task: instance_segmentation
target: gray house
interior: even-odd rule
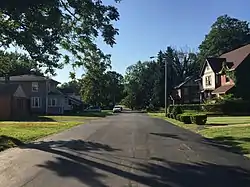
[[[26,95],[29,99],[30,103],[30,110],[32,113],[49,114],[63,114],[64,110],[64,104],[65,100],[64,96],[60,91],[56,89],[56,86],[60,83],[50,78],[42,76],[30,75],[19,75],[21,76],[1,77],[0,78],[0,83],[5,84],[17,84],[21,85]]]

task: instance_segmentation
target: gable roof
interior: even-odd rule
[[[19,86],[18,84],[0,84],[0,95],[13,95],[15,93]]]
[[[61,83],[57,81],[44,76],[28,75],[27,73],[26,75],[10,76],[9,79],[11,81],[41,81],[50,80],[57,83]],[[5,81],[5,77],[0,77],[0,81]]]
[[[244,60],[250,53],[250,44],[244,46],[229,52],[221,55],[220,58],[226,58],[227,62],[232,62],[233,64],[232,69],[236,69]]]
[[[219,87],[213,91],[212,90],[212,94],[223,94],[227,92],[235,86],[233,85],[229,84],[231,85],[224,85]]]
[[[200,76],[202,76],[204,72],[205,68],[207,64],[208,63],[211,67],[214,73],[216,73],[220,72],[222,68],[223,62],[227,61],[226,60],[225,58],[216,58],[210,57],[212,58],[207,58],[205,64],[204,62],[202,68],[200,72]]]
[[[174,88],[174,89],[178,89],[187,83],[191,80],[193,80],[194,76],[188,76],[190,77],[186,77],[186,79],[181,83],[175,87]]]

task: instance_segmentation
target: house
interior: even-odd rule
[[[83,109],[82,105],[83,107],[83,103],[80,96],[73,94],[65,94],[64,110],[65,112],[69,112],[73,110],[81,110]]]
[[[176,104],[183,104],[198,103],[200,102],[199,87],[199,83],[194,80],[197,80],[193,77],[187,77],[184,82],[180,83],[179,85],[175,87],[172,94],[172,98],[173,98]]]
[[[250,44],[244,46],[234,50],[226,53],[217,58],[208,58],[204,64],[201,70],[202,88],[203,97],[208,98],[205,96],[214,97],[220,97],[226,94],[232,93],[237,95],[241,97],[249,97],[250,93],[249,84],[250,80],[250,76],[248,76],[250,67]],[[237,87],[235,87],[235,83],[233,79],[227,74],[234,74],[234,77],[237,77]]]
[[[17,84],[1,84],[0,87],[0,118],[1,120],[14,119],[18,119],[26,117],[29,115],[29,110],[28,99],[25,94],[21,86]]]
[[[63,114],[64,112],[64,96],[60,91],[56,89],[56,86],[60,83],[50,78],[42,76],[30,75],[21,75],[19,76],[13,76],[5,78],[3,77],[0,78],[0,83],[5,84],[19,84],[22,88],[30,103],[30,109],[32,113],[47,114]]]
[[[218,73],[221,71],[223,63],[226,59],[224,58],[207,58],[201,69],[200,74],[201,81],[200,84],[200,98],[202,102],[205,99],[212,98],[212,92],[216,89],[221,86],[221,75]]]

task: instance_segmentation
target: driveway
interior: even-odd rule
[[[100,120],[96,120],[61,133],[47,138],[42,141],[31,144],[21,148],[11,149],[0,153],[0,187],[84,187],[88,186],[97,187],[142,187],[146,186],[157,187],[165,186],[170,187],[246,187],[250,187],[250,162],[248,159],[236,154],[228,152],[195,134],[191,132],[172,125],[160,119],[151,118],[145,114],[135,113],[123,113]]]

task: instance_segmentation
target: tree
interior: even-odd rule
[[[130,107],[137,108],[146,108],[150,106],[150,108],[154,107],[158,108],[164,106],[165,100],[165,61],[167,60],[168,71],[167,78],[168,95],[170,95],[174,87],[181,83],[183,81],[189,76],[194,76],[198,75],[199,70],[199,66],[196,54],[188,52],[185,52],[168,47],[165,52],[161,51],[158,53],[156,61],[144,62],[140,61],[133,65],[128,67],[126,71],[125,78],[125,90],[126,96],[123,101],[124,104]]]
[[[84,65],[84,61],[89,61],[93,54],[97,52],[101,55],[104,55],[98,48],[94,41],[98,36],[102,37],[105,43],[111,46],[115,45],[115,37],[118,33],[118,29],[114,28],[113,22],[119,20],[119,14],[116,8],[110,5],[104,5],[101,0],[21,0],[4,0],[0,2],[0,47],[9,47],[12,45],[17,46],[29,53],[30,57],[39,63],[39,64],[48,68],[47,70],[50,71],[61,66],[58,62],[61,56],[59,50],[62,49],[69,51],[70,55],[64,55],[65,63],[71,63],[75,66]]]
[[[8,52],[0,51],[0,77],[7,76],[11,76],[27,74],[43,75],[43,74],[39,68],[38,69],[37,63],[26,55],[15,52],[16,53],[10,52],[11,53]]]
[[[250,32],[249,23],[246,21],[242,21],[238,19],[229,17],[228,15],[224,15],[219,17],[218,17],[216,22],[211,26],[211,29],[209,33],[205,36],[205,40],[201,43],[199,47],[200,52],[199,56],[201,60],[202,59],[212,56],[219,56],[224,53],[233,50],[242,46],[250,43]]]
[[[64,93],[76,93],[74,94],[78,95],[80,94],[81,84],[79,80],[73,80],[62,84],[59,88],[59,90],[63,92]]]

